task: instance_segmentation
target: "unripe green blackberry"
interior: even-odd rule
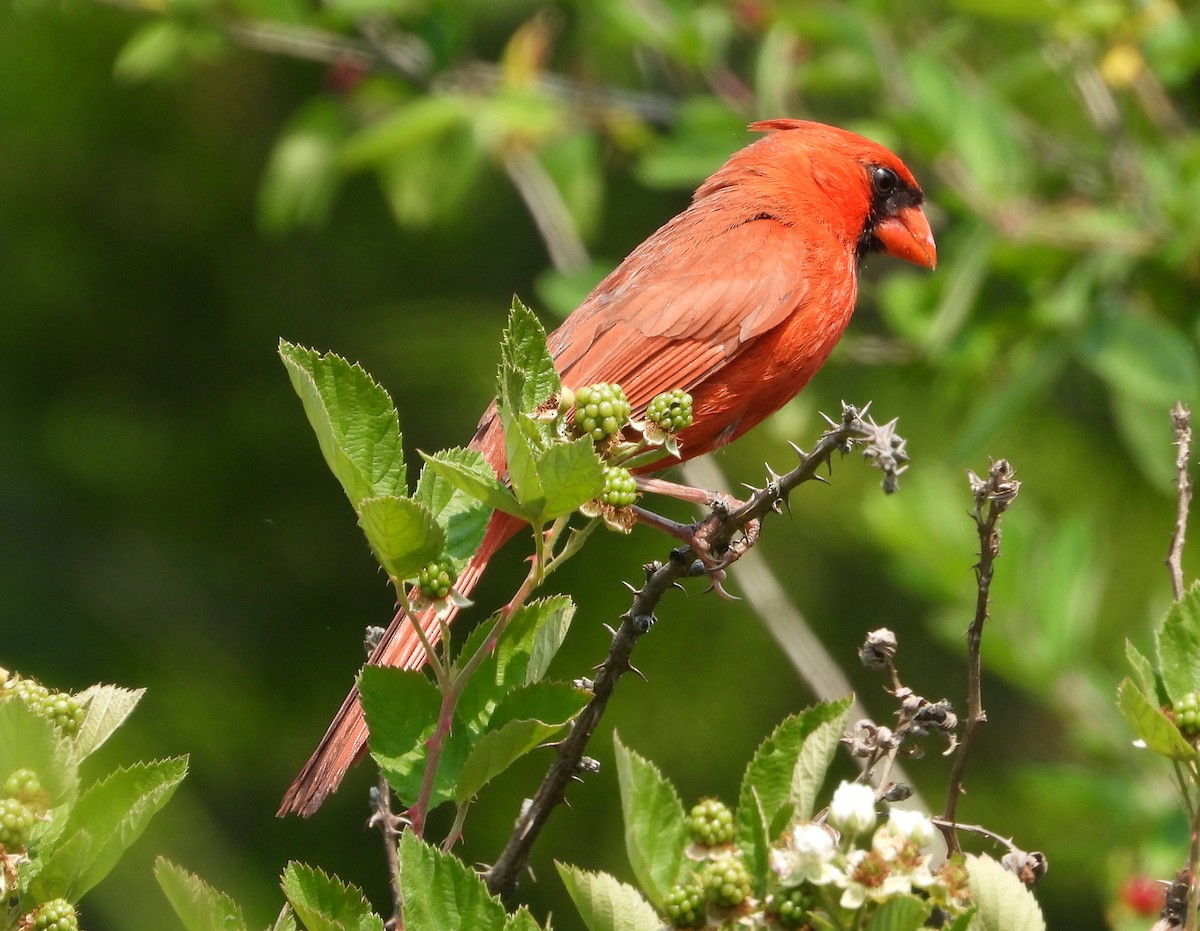
[[[35,822],[35,814],[24,802],[16,798],[2,798],[0,802],[0,846],[10,853],[26,846],[30,832]]]
[[[730,907],[740,905],[752,892],[752,882],[749,872],[741,859],[734,855],[730,854],[708,863],[701,874],[705,895],[709,901],[721,906]]]
[[[1200,692],[1192,691],[1183,696],[1173,704],[1174,721],[1181,731],[1187,738],[1193,738],[1200,735]]]
[[[646,420],[655,424],[668,433],[676,433],[693,424],[693,400],[691,395],[681,389],[675,389],[671,391],[661,393],[653,398],[646,411]]]
[[[810,913],[817,901],[806,886],[798,886],[788,890],[782,890],[772,894],[767,904],[767,913],[774,916],[779,926],[788,929],[799,929],[809,923]]]
[[[598,499],[604,504],[619,508],[628,507],[634,504],[637,498],[636,481],[627,469],[617,466],[605,466],[603,469],[604,487]]]
[[[5,780],[3,790],[5,796],[29,803],[40,800],[44,794],[38,774],[30,769],[16,769]]]
[[[454,571],[452,561],[447,557],[442,556],[422,569],[418,575],[418,583],[422,592],[427,597],[434,600],[447,598],[458,576]]]
[[[66,900],[61,898],[48,901],[39,906],[31,913],[28,926],[35,931],[78,931],[79,926],[76,912],[74,906]]]
[[[63,735],[73,737],[77,735],[81,724],[86,714],[86,707],[72,694],[61,692],[49,694],[38,706],[30,706],[34,711],[50,718]]]
[[[7,688],[7,694],[20,700],[36,711],[36,706],[51,695],[50,689],[33,679],[18,677]]]
[[[718,799],[708,798],[702,800],[692,808],[689,817],[689,826],[693,841],[698,845],[715,846],[728,844],[733,841],[735,834],[735,825],[733,815],[729,808]]]
[[[582,433],[599,442],[620,432],[627,423],[631,409],[623,390],[618,384],[597,383],[576,390],[574,400],[575,424]]]
[[[706,912],[703,889],[694,881],[674,886],[666,897],[664,909],[670,924],[677,928],[693,928],[702,926],[706,921]]]

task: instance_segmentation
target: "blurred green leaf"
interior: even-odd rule
[[[1137,737],[1145,743],[1148,749],[1177,760],[1188,761],[1196,759],[1197,750],[1185,740],[1174,723],[1168,719],[1162,710],[1127,677],[1121,683],[1118,689],[1118,707]]]
[[[1079,347],[1083,360],[1117,392],[1126,393],[1140,400],[1161,405],[1164,414],[1176,400],[1190,401],[1200,397],[1200,364],[1190,340],[1175,329],[1152,317],[1132,312],[1120,312],[1098,317],[1085,333]]]
[[[637,890],[604,873],[591,873],[556,862],[559,874],[579,912],[588,931],[642,931],[660,927],[661,922],[656,912]]]
[[[372,910],[361,890],[321,871],[295,862],[290,862],[285,869],[281,884],[288,901],[308,931],[383,931],[383,921]]]
[[[675,789],[652,763],[626,747],[614,731],[614,746],[625,833],[626,848],[631,866],[641,888],[656,906],[662,907],[669,892],[683,877],[687,869],[684,854],[688,833],[684,808]]]
[[[657,188],[681,188],[694,187],[711,174],[727,160],[731,152],[747,142],[744,117],[734,113],[726,103],[715,98],[691,98],[682,103],[672,133],[646,152],[638,162],[635,171],[637,179],[646,186]]]
[[[1172,604],[1156,636],[1158,666],[1166,692],[1171,701],[1176,702],[1193,691],[1200,691],[1200,583],[1193,583],[1180,600]]]
[[[298,228],[316,228],[327,220],[331,206],[342,180],[342,170],[338,160],[338,149],[347,134],[342,112],[333,100],[315,99],[303,106],[282,131],[269,158],[258,197],[258,220],[266,231],[279,233]]]
[[[553,313],[563,318],[581,304],[588,295],[613,268],[611,262],[593,261],[581,267],[567,272],[552,268],[548,268],[538,275],[535,284],[537,294],[543,304]]]
[[[186,931],[246,931],[246,924],[240,908],[231,898],[182,868],[160,856],[155,862],[154,873],[160,887]]]
[[[477,931],[503,931],[507,918],[503,905],[489,894],[480,876],[451,855],[442,853],[417,838],[412,831],[405,831],[400,839],[401,877],[404,927],[409,931],[444,931],[448,929],[473,929]]]
[[[1149,660],[1130,641],[1126,639],[1126,656],[1134,672],[1138,686],[1144,695],[1156,703],[1165,704],[1168,700],[1162,692],[1161,681]]]
[[[931,910],[930,906],[923,900],[911,895],[897,895],[880,904],[866,925],[866,931],[915,931],[924,926]]]
[[[967,855],[966,861],[972,899],[978,909],[972,927],[978,926],[982,931],[1044,931],[1045,924],[1036,900],[1029,889],[1023,885],[1017,875],[989,857]]]
[[[508,916],[503,927],[503,931],[539,931],[539,926],[525,906],[521,906],[514,912]]]
[[[132,82],[137,82],[177,77],[195,62],[208,60],[216,56],[224,47],[224,40],[217,30],[206,25],[164,18],[150,21],[139,28],[127,41],[114,62],[114,72],[117,78]]]
[[[380,495],[404,494],[407,490],[402,444],[397,414],[390,397],[363,369],[332,353],[322,354],[280,340],[279,353],[317,437],[322,453],[356,510],[363,498]]]

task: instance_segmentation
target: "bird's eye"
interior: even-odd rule
[[[875,193],[884,196],[890,195],[899,187],[900,183],[898,176],[894,170],[886,167],[875,167],[872,172],[872,182]]]

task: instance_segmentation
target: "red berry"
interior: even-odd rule
[[[1133,876],[1126,880],[1121,890],[1122,901],[1133,911],[1138,915],[1148,917],[1158,914],[1163,907],[1165,896],[1165,884],[1144,876]]]

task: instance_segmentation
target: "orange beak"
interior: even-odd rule
[[[875,237],[883,245],[885,254],[931,269],[937,267],[936,247],[928,221],[920,206],[905,207],[896,213],[877,222],[873,231]]]

